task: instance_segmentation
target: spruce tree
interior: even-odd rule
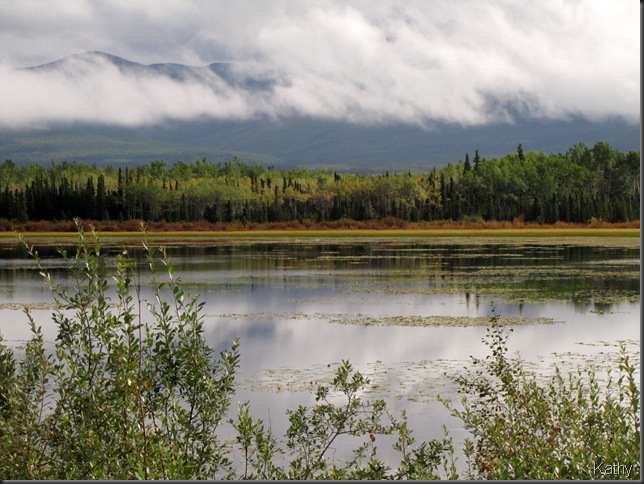
[[[468,173],[471,169],[471,165],[469,159],[469,153],[466,153],[465,157],[464,168],[464,173]]]
[[[481,159],[479,155],[478,149],[476,149],[475,152],[474,159],[473,157],[474,170],[477,170],[481,161]]]

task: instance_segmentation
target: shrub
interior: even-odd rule
[[[50,232],[54,230],[54,226],[53,222],[44,220],[38,221],[30,221],[26,222],[23,226],[23,230],[29,232]]]
[[[77,220],[78,246],[75,256],[62,253],[73,276],[74,286],[71,292],[56,284],[41,264],[38,253],[28,247],[50,287],[57,307],[52,316],[58,332],[53,356],[46,353],[41,332],[29,316],[33,337],[26,345],[24,359],[18,365],[12,351],[4,345],[0,346],[0,476],[4,479],[111,479],[150,478],[179,479],[227,477],[232,471],[216,432],[228,408],[238,361],[237,342],[216,361],[203,336],[202,303],[185,295],[174,275],[165,252],[158,261],[155,250],[145,245],[155,299],[147,304],[152,319],[144,315],[139,285],[125,251],[116,259],[113,292],[107,261],[95,232],[88,236]],[[165,267],[167,278],[162,281],[157,270],[159,263]]]
[[[589,367],[564,377],[557,367],[554,375],[545,385],[538,382],[536,375],[526,370],[522,361],[507,357],[507,340],[511,329],[507,331],[497,325],[496,317],[484,341],[492,352],[484,360],[473,359],[474,370],[457,376],[455,380],[466,395],[462,400],[463,410],[444,400],[453,415],[461,419],[475,440],[465,440],[465,456],[467,460],[469,477],[481,479],[575,479],[619,478],[640,479],[640,393],[635,376],[636,368],[630,361],[622,343],[620,350],[619,373],[616,381],[609,373],[607,382],[601,383],[593,368]]]
[[[11,221],[5,218],[0,218],[0,232],[8,232],[13,230],[13,227]]]
[[[266,430],[261,419],[253,420],[249,414],[249,402],[240,405],[238,418],[231,422],[237,431],[237,445],[241,448],[244,458],[242,478],[247,479],[345,480],[368,479],[372,480],[393,479],[437,479],[442,476],[453,478],[457,477],[454,464],[452,443],[446,432],[445,438],[416,444],[411,431],[408,427],[405,412],[398,421],[392,416],[383,400],[365,401],[360,394],[369,384],[369,379],[354,369],[348,361],[344,361],[337,369],[330,385],[318,385],[315,398],[317,403],[313,407],[301,406],[294,410],[288,410],[289,426],[286,432],[286,449],[282,448],[270,429]],[[399,467],[391,469],[377,455],[377,438],[397,434],[397,440],[392,447],[401,454]],[[332,458],[328,455],[338,441],[344,438],[356,443],[362,441],[346,459]],[[286,455],[287,466],[281,467],[274,460],[281,455]],[[339,398],[341,403],[332,403]]]

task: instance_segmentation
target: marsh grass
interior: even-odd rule
[[[297,238],[301,239],[320,238],[345,238],[404,237],[449,238],[453,237],[468,238],[532,238],[611,237],[640,237],[640,228],[596,228],[592,227],[572,228],[463,228],[386,229],[344,229],[340,228],[320,230],[310,229],[303,230],[299,229],[285,230],[274,229],[268,230],[242,230],[192,231],[191,230],[148,232],[146,236],[148,240],[155,241],[176,239],[190,240],[242,238]],[[65,232],[31,232],[30,239],[56,243],[73,240],[75,236],[75,230]],[[141,241],[142,237],[138,230],[120,231],[104,232],[103,238],[107,241]],[[13,241],[14,232],[0,232],[0,239]]]

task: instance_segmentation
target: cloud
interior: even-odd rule
[[[13,78],[12,88],[0,93],[0,103],[5,107],[7,115],[0,118],[6,127],[16,126],[43,125],[53,122],[76,122],[81,121],[122,125],[134,125],[153,124],[165,119],[189,119],[202,116],[230,118],[246,118],[253,114],[249,110],[250,103],[214,73],[205,78],[197,79],[177,80],[164,76],[154,76],[147,73],[132,75],[123,72],[115,65],[100,57],[81,57],[66,60],[64,70],[58,69],[51,71],[0,71],[0,75]]]
[[[344,120],[357,123],[407,123],[427,126],[439,121],[468,125],[502,121],[511,122],[517,116],[560,119],[575,116],[597,119],[621,117],[633,122],[640,122],[639,8],[631,1],[542,0],[538,2],[519,2],[508,0],[342,2],[330,0],[253,2],[153,1],[61,1],[55,3],[28,1],[0,3],[0,40],[5,47],[0,70],[0,127],[21,127],[61,121],[84,121],[129,125],[158,123],[168,119],[280,117],[295,115]],[[231,61],[231,72],[240,78],[272,79],[272,91],[253,92],[229,85],[213,74],[205,85],[200,78],[185,81],[126,74],[106,62],[83,66],[87,75],[71,78],[59,72],[16,71],[13,67],[44,63],[72,53],[99,49],[142,63],[173,62],[202,65],[221,60]]]

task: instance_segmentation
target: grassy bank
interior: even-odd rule
[[[538,228],[488,229],[373,229],[297,230],[247,230],[213,231],[176,231],[148,232],[147,236],[152,239],[183,238],[197,239],[251,237],[278,237],[301,238],[344,237],[531,237],[640,237],[640,228],[590,228]],[[29,239],[73,238],[76,234],[72,232],[29,232]],[[142,237],[140,232],[119,231],[101,234],[104,239],[119,238],[137,239]],[[15,239],[15,234],[10,232],[0,232],[0,240]]]

